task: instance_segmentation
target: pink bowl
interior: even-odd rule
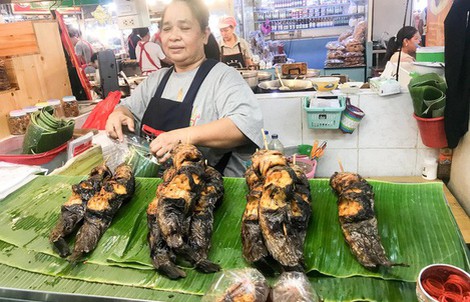
[[[317,164],[317,160],[311,160],[308,156],[302,155],[296,155],[296,164],[303,169],[308,179],[314,178],[315,173]]]

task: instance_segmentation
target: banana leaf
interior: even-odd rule
[[[351,301],[355,299],[374,301],[398,301],[392,297],[409,295],[420,269],[429,263],[444,262],[468,269],[467,251],[443,195],[442,184],[437,183],[417,184],[397,184],[370,180],[376,192],[376,210],[383,244],[392,261],[410,263],[410,268],[394,268],[387,271],[370,272],[362,268],[353,257],[343,239],[337,217],[336,198],[328,185],[328,180],[316,179],[310,181],[313,199],[313,217],[310,224],[305,249],[306,260],[308,271],[340,278],[318,277],[319,283],[334,285],[334,293],[325,286],[323,297],[328,301]],[[60,269],[50,271],[50,263],[38,264],[36,272],[53,275],[58,274],[67,278],[98,281],[107,278],[105,283],[127,285],[121,282],[129,282],[169,291],[197,294],[201,295],[210,285],[215,275],[203,275],[190,268],[185,268],[189,277],[178,281],[170,281],[151,270],[145,237],[147,233],[145,209],[152,199],[159,179],[138,179],[135,197],[119,211],[112,224],[87,262],[70,272],[59,265]],[[79,181],[82,177],[49,176],[36,178],[29,186],[21,188],[0,203],[0,239],[31,254],[48,256],[52,263],[63,261],[54,254],[47,240],[49,232],[56,222],[61,205],[70,195],[70,185]],[[226,190],[224,201],[215,214],[213,245],[209,255],[210,259],[221,264],[224,269],[237,268],[247,266],[241,255],[240,220],[245,204],[246,185],[244,179],[225,178],[224,186]],[[128,271],[141,278],[149,274],[155,277],[155,282],[149,277],[142,278],[149,281],[147,285],[140,280],[122,280],[121,275]],[[14,262],[2,252],[0,256],[0,263],[20,267],[16,256]],[[102,268],[106,276],[92,276],[99,270],[84,269],[89,266]],[[376,284],[371,287],[384,290],[373,295],[374,289],[361,289],[364,284]],[[22,265],[23,270],[32,270],[31,265]],[[117,272],[118,279],[114,281],[112,272]],[[344,288],[338,282],[353,285]],[[381,279],[393,279],[402,281],[385,281]]]
[[[31,120],[26,132],[23,143],[23,154],[35,154],[45,152],[53,149],[63,144],[72,138],[75,124],[75,120],[62,120],[56,119],[53,115],[53,109],[50,105],[31,115]]]
[[[445,95],[447,87],[445,80],[436,73],[429,73],[413,77],[410,81],[408,85],[413,104],[414,113],[419,117],[433,118],[443,116],[446,102],[446,95]]]

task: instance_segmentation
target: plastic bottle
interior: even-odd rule
[[[448,148],[441,148],[438,160],[437,174],[437,178],[441,179],[446,185],[450,178],[451,167],[452,161],[452,149]]]
[[[284,147],[280,140],[279,139],[277,134],[272,134],[271,137],[271,141],[268,146],[269,149],[272,150],[277,150],[283,153],[284,151]]]

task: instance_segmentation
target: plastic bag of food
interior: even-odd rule
[[[344,50],[345,48],[342,44],[337,41],[331,41],[329,42],[324,46],[328,49],[331,50]]]
[[[304,273],[298,272],[283,272],[277,281],[274,285],[272,290],[271,297],[272,301],[291,302],[317,302],[321,301],[318,295],[314,289],[311,285],[308,279]]]
[[[242,269],[238,269],[223,271],[217,279],[211,286],[208,292],[202,298],[201,302],[241,301],[264,302],[267,300],[269,293],[269,287],[265,278],[258,270],[251,268],[246,268]]]
[[[106,161],[108,166],[113,170],[118,165],[123,162],[131,166],[135,177],[157,177],[160,165],[154,155],[150,153],[149,143],[144,139],[135,135],[125,135],[122,143],[117,140],[113,140],[112,154],[108,154]]]

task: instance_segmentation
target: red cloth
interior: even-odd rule
[[[115,107],[118,103],[121,97],[121,91],[115,91],[109,93],[107,97],[96,105],[83,125],[82,128],[89,129],[93,129],[104,130],[105,128],[106,122],[109,116],[113,111]]]

